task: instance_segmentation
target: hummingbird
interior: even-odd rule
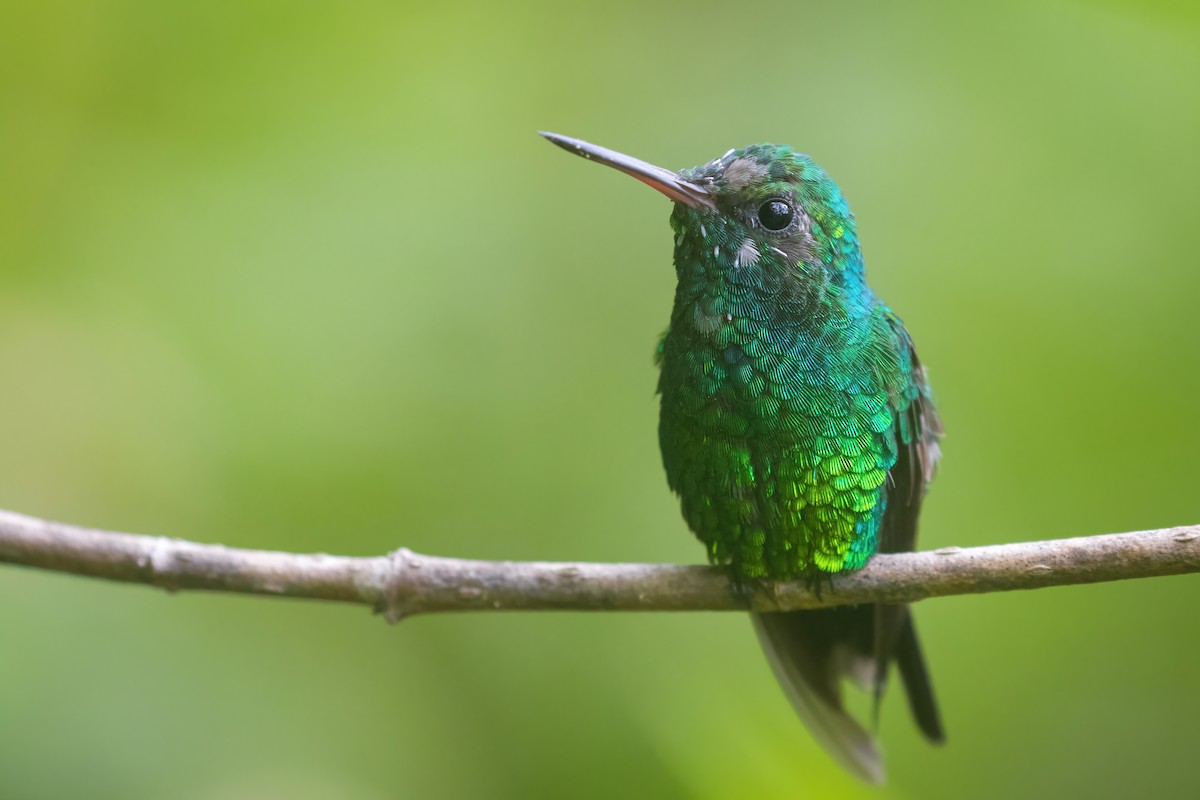
[[[630,175],[670,198],[677,285],[669,325],[657,348],[660,447],[669,487],[679,498],[684,520],[706,549],[710,563],[727,567],[734,587],[743,592],[776,580],[803,580],[818,590],[837,574],[862,568],[874,554],[914,550],[920,508],[940,454],[941,426],[924,369],[902,320],[868,287],[855,219],[837,184],[810,157],[784,145],[760,144],[732,150],[702,165],[675,172],[575,138],[542,132],[543,136],[565,150]],[[891,663],[896,663],[917,726],[932,743],[944,741],[943,728],[909,608],[902,605],[866,604],[804,611],[752,613],[753,624],[774,672],[799,716],[837,762],[864,780],[882,783],[884,771],[876,738],[843,706],[842,689],[846,679],[873,693],[875,726]]]

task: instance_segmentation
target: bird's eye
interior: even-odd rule
[[[758,211],[758,220],[765,229],[772,231],[781,231],[788,227],[794,218],[795,214],[794,210],[790,204],[783,200],[773,199],[762,204]]]

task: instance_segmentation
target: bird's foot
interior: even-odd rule
[[[737,601],[748,609],[752,607],[755,596],[773,596],[773,586],[763,578],[748,578],[744,576],[739,576],[731,570],[729,577],[731,590]]]
[[[804,581],[806,589],[812,593],[819,602],[822,598],[822,593],[823,585],[826,586],[831,594],[835,592],[834,583],[834,573],[820,572],[814,572],[805,576]]]
[[[776,578],[764,576],[750,577],[737,575],[733,570],[729,574],[731,590],[738,602],[748,608],[752,608],[756,599],[765,599],[773,603],[780,594],[779,589],[780,582],[790,578]],[[801,581],[805,587],[818,601],[822,600],[823,594],[827,589],[830,594],[835,594],[834,573],[815,571],[793,577],[789,579]]]

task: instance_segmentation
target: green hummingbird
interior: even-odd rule
[[[683,516],[714,564],[728,566],[735,588],[751,588],[767,580],[804,579],[816,587],[836,573],[862,568],[874,553],[913,550],[920,507],[938,459],[941,428],[926,376],[903,322],[867,286],[855,220],[837,184],[810,157],[783,145],[761,144],[732,150],[705,164],[676,173],[577,139],[543,132],[548,140],[568,151],[629,174],[670,198],[677,285],[669,327],[659,342],[660,446],[669,486],[680,498]],[[881,783],[884,772],[875,738],[843,708],[841,688],[845,677],[873,691],[876,715],[892,660],[897,664],[917,724],[929,741],[942,742],[943,729],[908,607],[876,604],[803,611],[751,614],[757,633],[776,675],[798,713],[837,760],[863,779]]]

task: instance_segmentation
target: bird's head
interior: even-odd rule
[[[817,287],[861,277],[862,262],[853,215],[835,182],[810,157],[784,145],[760,144],[733,150],[705,164],[676,173],[608,149],[556,134],[542,133],[546,138],[568,151],[627,173],[671,198],[676,203],[671,220],[676,233],[676,263],[681,283],[709,284],[720,276],[741,284],[751,277],[747,272],[760,273],[771,289],[778,281],[800,280]]]

